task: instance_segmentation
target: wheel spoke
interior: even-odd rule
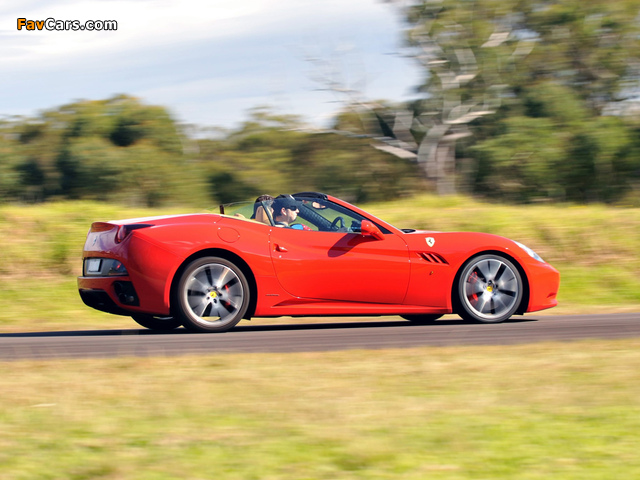
[[[507,268],[504,264],[504,268],[499,274],[496,278],[496,284],[501,288],[507,288],[508,285],[517,283],[514,273],[511,269]]]
[[[485,282],[489,282],[487,281],[491,280],[490,273],[490,263],[486,261],[477,264],[475,268],[477,272],[478,276],[478,278],[482,279]]]
[[[214,304],[211,302],[210,301],[207,305],[207,306],[201,316],[202,317],[209,317],[218,316],[216,315],[212,315],[212,313],[215,309],[214,308]]]
[[[226,283],[223,283],[221,288],[227,288],[229,289],[237,285],[239,285],[239,281],[237,277],[233,276],[233,277],[229,279]]]
[[[202,316],[207,307],[209,303],[207,297],[203,296],[195,295],[189,295],[188,297],[189,305],[194,314],[198,316]]]
[[[505,273],[505,272],[510,271],[504,263],[500,263],[498,268],[495,274],[494,279],[495,282],[498,283],[500,282],[502,277]]]
[[[229,275],[233,275],[233,271],[232,273],[228,268],[221,267],[214,270],[210,268],[210,273],[212,277],[211,284],[214,288],[220,289],[224,285],[227,280],[226,279]]]
[[[486,260],[478,263],[477,268],[483,278],[486,282],[494,280],[499,269],[502,263],[495,260]]]
[[[234,294],[228,294],[223,296],[220,300],[221,310],[227,314],[227,315],[232,314],[238,310],[242,302],[241,290]]]
[[[191,278],[189,286],[191,292],[200,292],[204,295],[207,291],[208,285],[207,283],[203,283],[200,278],[194,276],[194,277]]]
[[[236,283],[225,293],[224,298],[229,301],[233,299],[237,299],[241,302],[242,301],[243,291],[241,285],[238,283]]]
[[[494,295],[493,300],[495,305],[501,305],[501,306],[498,311],[500,313],[505,311],[508,310],[513,302],[513,299],[509,298],[510,299],[505,299],[505,296],[500,293],[501,294]],[[506,302],[504,301],[507,300]]]
[[[483,313],[487,303],[487,299],[486,299],[485,295],[481,295],[475,303],[475,304],[474,308],[481,313]]]
[[[478,294],[485,291],[485,282],[481,281],[476,278],[476,280],[474,281],[468,281],[467,284],[466,288],[467,296],[471,296],[474,294]]]
[[[212,303],[211,305],[211,309],[208,316],[209,317],[213,319],[217,318],[219,320],[215,320],[213,321],[218,321],[223,319],[224,315],[225,312],[220,308],[221,304],[222,303],[218,302],[216,303]]]
[[[237,310],[236,305],[229,302],[221,302],[220,304],[221,306],[221,310],[227,315],[232,313],[236,311]]]

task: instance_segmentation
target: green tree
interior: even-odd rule
[[[49,110],[32,119],[16,119],[1,125],[3,135],[0,145],[0,156],[3,179],[0,183],[0,193],[3,197],[31,201],[41,201],[52,197],[106,199],[117,199],[153,205],[183,197],[189,199],[198,187],[198,173],[191,170],[183,146],[188,143],[181,129],[163,107],[145,105],[133,97],[121,95],[106,100],[80,101]]]
[[[624,132],[625,122],[602,122],[603,113],[616,110],[614,105],[637,93],[640,46],[639,1],[603,2],[592,0],[554,0],[505,2],[496,0],[438,1],[425,0],[411,4],[406,13],[408,24],[407,41],[412,53],[424,67],[423,99],[414,103],[414,131],[419,126],[425,133],[420,142],[418,159],[425,166],[427,175],[439,181],[460,170],[452,167],[457,156],[475,158],[475,168],[465,168],[471,175],[459,182],[465,189],[478,194],[526,201],[541,197],[583,201],[611,201],[622,196],[630,184],[631,148]],[[613,146],[599,135],[602,127],[619,141]],[[547,177],[544,186],[540,181],[541,174]],[[540,136],[527,141],[529,134]],[[613,183],[603,186],[603,178]],[[454,157],[451,146],[456,141]]]

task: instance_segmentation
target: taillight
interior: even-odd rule
[[[125,267],[121,262],[114,260],[112,260],[112,262],[108,272],[108,275],[119,276],[124,275],[128,275],[128,272]]]
[[[120,243],[133,231],[138,229],[145,228],[153,226],[152,224],[129,224],[127,225],[120,225],[117,230],[115,238],[116,243]]]

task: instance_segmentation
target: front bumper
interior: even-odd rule
[[[538,263],[536,264],[529,264],[527,270],[527,274],[529,281],[529,289],[530,293],[528,306],[526,312],[532,312],[552,308],[558,304],[557,298],[560,282],[560,272],[550,265],[545,263]]]

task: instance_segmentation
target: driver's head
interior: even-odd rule
[[[278,221],[290,223],[297,218],[298,210],[298,202],[290,195],[280,195],[274,199],[272,206],[274,210],[274,218]]]

